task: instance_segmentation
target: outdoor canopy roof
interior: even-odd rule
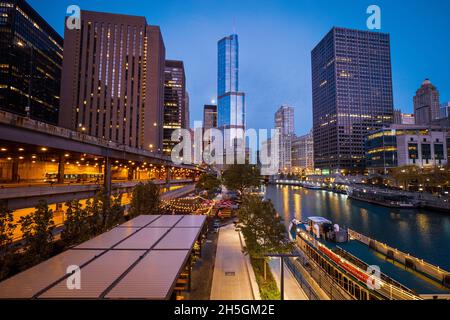
[[[0,283],[0,299],[7,299],[149,299],[169,299],[179,275],[188,261],[192,249],[201,232],[206,220],[206,216],[160,215],[141,215],[113,229],[37,265]],[[69,289],[67,285],[68,275],[67,268],[74,265],[80,267],[81,289]]]

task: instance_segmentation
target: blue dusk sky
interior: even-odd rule
[[[425,78],[429,78],[439,89],[442,103],[450,100],[450,0],[411,1],[401,0],[228,0],[77,0],[27,0],[62,36],[64,31],[64,20],[66,9],[69,5],[75,4],[86,10],[145,16],[149,24],[160,25],[165,43],[167,58],[183,60],[185,64],[188,91],[190,95],[191,125],[194,120],[202,121],[202,106],[216,98],[217,58],[217,40],[234,32],[239,35],[240,54],[239,89],[246,93],[247,127],[256,128],[272,128],[274,111],[282,104],[289,104],[295,107],[295,124],[297,134],[307,133],[312,125],[311,79],[310,51],[333,26],[366,30],[367,7],[372,4],[380,6],[382,13],[382,32],[391,33],[391,43],[394,98],[394,106],[406,112],[412,112],[412,97]]]

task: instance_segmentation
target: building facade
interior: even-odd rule
[[[0,5],[0,109],[37,120],[56,125],[58,121],[58,114],[60,103],[60,96],[61,74],[63,55],[63,38],[24,0],[1,0]]]
[[[414,114],[404,113],[399,109],[395,109],[394,112],[394,124],[411,124],[409,125],[415,124],[415,118]]]
[[[366,156],[367,168],[371,171],[386,172],[388,169],[401,166],[412,165],[423,167],[443,166],[447,164],[448,156],[448,129],[442,126],[418,125],[392,125],[370,133],[367,137],[366,146],[367,158]]]
[[[234,146],[235,139],[243,139],[243,132],[245,129],[245,94],[239,91],[239,80],[238,76],[239,68],[239,51],[238,36],[234,34],[220,40],[218,43],[218,82],[217,93],[218,127],[221,129],[230,129],[228,134],[225,135],[224,142]]]
[[[440,119],[440,111],[439,92],[435,86],[431,83],[429,79],[425,79],[420,88],[416,92],[416,94],[413,99],[416,124],[421,125],[431,124],[435,120]]]
[[[164,97],[164,112],[163,135],[163,154],[170,155],[173,147],[179,142],[176,141],[172,141],[172,133],[177,129],[186,128],[186,86],[185,73],[183,61],[167,60],[166,59],[165,66]]]
[[[280,135],[279,147],[279,151],[280,171],[285,172],[291,172],[292,166],[291,151],[292,145],[291,145],[295,130],[294,125],[294,108],[286,105],[282,105],[275,113],[275,129],[279,131]]]
[[[450,116],[450,102],[445,102],[447,103],[442,103],[440,109],[440,118],[449,118]]]
[[[311,57],[312,65],[313,125],[315,167],[325,172],[352,171],[362,171],[364,164],[364,141],[366,134],[394,121],[390,44],[390,35],[383,33],[353,30],[340,28],[333,28],[319,43],[312,51]]]
[[[148,25],[144,17],[131,16],[87,11],[81,11],[81,29],[65,30],[63,72],[61,91],[61,107],[59,117],[59,124],[64,127],[108,140],[158,153],[162,151],[163,132],[165,47],[159,27]]]
[[[314,151],[313,136],[312,132],[302,136],[292,138],[292,172],[302,174],[300,173],[312,174],[314,171]]]

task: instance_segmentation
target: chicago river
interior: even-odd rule
[[[408,209],[393,209],[350,199],[345,195],[319,190],[311,190],[294,186],[283,186],[269,185],[266,190],[266,198],[271,200],[287,226],[293,218],[303,220],[311,216],[322,216],[343,227],[347,227],[385,243],[393,247],[446,269],[450,271],[450,214],[424,210]]]

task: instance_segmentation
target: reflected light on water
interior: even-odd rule
[[[283,187],[282,191],[283,203],[283,209],[285,223],[291,220],[290,217],[290,204],[289,206],[290,192],[289,187]]]
[[[295,216],[295,217],[297,220],[302,221],[301,206],[301,197],[299,193],[295,193],[293,196],[294,200]]]
[[[342,226],[346,226],[389,245],[402,251],[407,252],[430,262],[438,265],[445,269],[450,270],[450,225],[450,215],[424,210],[398,210],[349,199],[345,196],[325,191],[309,190],[302,188],[279,187],[269,186],[267,190],[267,198],[272,199],[276,209],[284,218],[287,224],[294,218],[301,220],[313,216],[322,216]]]

